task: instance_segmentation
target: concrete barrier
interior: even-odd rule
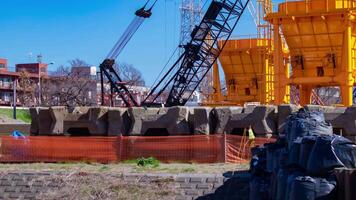
[[[67,134],[79,136],[83,135],[84,136],[88,135],[95,136],[106,136],[108,132],[107,131],[107,127],[108,116],[107,118],[108,108],[106,107],[75,107],[74,110],[64,117],[63,124],[63,133]]]
[[[332,113],[324,113],[326,120],[327,121],[331,123],[333,127],[336,134],[341,134],[345,136],[356,136],[356,107],[350,107],[346,108],[344,113],[340,112],[341,108],[336,108],[334,112]]]
[[[67,108],[63,107],[54,107],[48,108],[42,107],[39,107],[35,108],[30,108],[30,113],[32,120],[30,127],[30,134],[33,135],[62,135],[63,133],[63,121],[58,119],[64,118],[59,115]]]
[[[52,121],[52,123],[50,129],[50,134],[53,135],[62,135],[65,133],[64,128],[64,121],[67,117],[69,114],[68,110],[66,107],[62,106],[57,106],[59,107],[52,107],[49,109]]]
[[[52,131],[51,129],[53,120],[51,115],[50,110],[49,108],[44,108],[40,107],[38,113],[39,113],[38,118],[38,135],[52,135]]]
[[[40,108],[38,107],[33,107],[29,109],[29,111],[31,116],[32,122],[31,120],[30,130],[29,134],[34,135],[38,135],[39,131],[39,112]]]
[[[214,128],[215,126],[214,132],[217,133],[221,134],[222,133],[230,133],[233,131],[233,127],[229,127],[228,125],[230,125],[229,122],[232,116],[236,116],[237,115],[242,114],[244,108],[242,107],[217,107],[213,109],[214,124]]]
[[[262,136],[279,132],[283,132],[285,121],[290,114],[298,110],[299,107],[292,105],[279,105],[278,109],[274,106],[225,107],[182,107],[160,108],[145,108],[141,107],[129,108],[85,107],[77,107],[71,112],[66,107],[36,108],[31,108],[30,110],[32,121],[29,132],[33,135],[61,135],[65,134],[78,135],[114,136],[121,135],[178,135],[201,134],[219,134],[223,133],[232,134],[243,134],[245,128],[251,126],[257,136]],[[306,105],[305,109],[311,111],[320,111],[324,112],[325,119],[333,125],[334,133],[353,138],[356,136],[356,107],[328,107],[324,106]]]
[[[213,121],[212,110],[214,110],[210,107],[192,107],[191,109],[190,107],[189,118],[189,122],[191,131],[189,131],[195,135],[207,135],[214,134],[213,131]]]
[[[285,127],[285,123],[289,115],[297,111],[298,111],[299,107],[293,104],[283,104],[278,106],[278,132],[279,134],[283,134]]]
[[[349,107],[342,107],[322,106],[312,105],[308,105],[304,108],[309,111],[320,111],[324,113],[325,119],[326,121],[331,123],[333,127],[335,135],[336,134],[340,134],[344,136],[356,136],[356,108],[355,106]]]
[[[129,119],[127,108],[109,108],[108,111],[108,136],[114,136],[123,135],[127,135],[128,132],[130,128],[131,124],[130,117]]]
[[[160,135],[158,136],[171,135],[190,135],[190,127],[188,121],[189,107],[181,107],[159,108],[153,108],[133,107],[128,110],[131,121],[131,127],[127,135],[142,135],[153,136]]]
[[[276,116],[275,112],[277,107],[271,106],[257,106],[252,109],[248,108],[245,113],[243,107],[218,107],[214,109],[214,114],[216,119],[216,126],[215,131],[216,133],[239,134],[243,134],[244,130],[251,126],[255,134],[259,136],[264,136],[268,134],[276,133],[277,129],[276,126]]]
[[[312,105],[306,105],[304,106],[305,110],[310,111],[317,111],[325,113],[323,114],[328,113],[343,113],[345,112],[347,107],[338,107],[328,106]]]

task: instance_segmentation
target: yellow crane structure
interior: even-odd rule
[[[336,86],[340,88],[342,104],[348,106],[353,105],[353,88],[355,84],[356,66],[355,60],[356,58],[356,28],[355,30],[356,1],[352,0],[307,0],[305,1],[296,1],[286,2],[279,4],[277,12],[267,14],[266,19],[272,24],[274,32],[273,43],[274,43],[275,85],[275,104],[285,103],[288,98],[287,87],[293,85],[299,89],[301,105],[307,104],[311,102],[313,88],[322,87]],[[282,45],[281,46],[281,31],[290,51],[290,56],[291,68],[287,68],[283,66]]]
[[[278,5],[278,10],[272,11],[271,0],[257,0],[259,12],[258,29],[258,36],[254,38],[246,38],[228,41],[226,47],[219,60],[224,71],[227,92],[226,96],[221,95],[218,67],[214,66],[213,77],[214,93],[208,104],[213,105],[224,105],[228,104],[239,105],[249,102],[259,102],[263,104],[277,104],[290,103],[291,97],[298,100],[300,105],[311,104],[312,100],[323,103],[315,92],[317,88],[328,87],[340,87],[342,105],[349,106],[353,104],[353,88],[356,84],[356,0],[320,0],[286,1]],[[292,95],[289,89],[293,88]]]
[[[263,17],[272,10],[272,5],[270,0],[257,0],[257,7],[256,18],[254,21],[257,27],[257,36],[251,37],[243,37],[240,39],[232,39],[227,42],[224,50],[219,58],[222,68],[224,72],[226,89],[227,95],[223,96],[220,91],[221,91],[218,66],[216,64],[213,69],[213,83],[214,93],[207,103],[210,105],[242,105],[247,102],[258,102],[264,104],[269,104],[274,103],[274,80],[273,45],[271,27],[269,23],[264,21]]]

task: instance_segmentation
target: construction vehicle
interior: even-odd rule
[[[110,84],[111,94],[116,93],[123,101],[127,107],[138,106],[146,106],[150,107],[161,106],[182,106],[186,103],[217,60],[220,55],[237,24],[247,5],[250,0],[213,0],[207,10],[200,24],[195,27],[191,34],[191,40],[186,44],[181,46],[183,51],[176,62],[173,65],[163,76],[151,90],[145,99],[141,102],[137,102],[130,93],[130,92],[114,68],[115,60],[145,19],[149,18],[153,7],[158,0],[154,1],[150,8],[146,10],[146,6],[150,4],[150,0],[148,1],[145,6],[135,13],[136,17],[116,44],[107,57],[100,66],[102,91],[102,103],[104,94],[104,75]]]
[[[135,12],[135,17],[128,27],[104,60],[99,66],[100,70],[101,82],[101,101],[103,104],[105,95],[104,82],[104,75],[109,82],[111,92],[112,94],[114,90],[121,98],[124,102],[126,106],[137,106],[139,105],[130,93],[128,89],[114,68],[115,60],[119,55],[142,24],[145,20],[151,17],[153,8],[157,2],[157,0],[154,1],[151,6],[147,10],[146,8],[151,1],[152,0],[148,0],[144,6]]]

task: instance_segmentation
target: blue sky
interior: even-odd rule
[[[42,54],[44,62],[55,62],[49,69],[54,70],[57,66],[66,64],[69,59],[79,58],[96,67],[107,54],[134,17],[133,13],[144,4],[146,0],[1,0],[0,13],[0,58],[8,58],[11,68],[17,63],[36,61],[36,55]],[[181,0],[158,0],[157,5],[154,9],[152,17],[146,21],[118,58],[118,62],[125,62],[133,65],[141,71],[148,86],[152,83],[178,44],[179,40],[180,20],[179,6]],[[234,35],[256,34],[256,30],[249,12],[245,12],[237,27]]]

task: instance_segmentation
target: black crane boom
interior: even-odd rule
[[[150,7],[150,8],[146,9],[146,7],[151,0],[147,0],[146,4],[141,8],[135,12],[135,17],[131,23],[109,53],[108,55],[100,65],[101,87],[101,97],[102,105],[104,102],[105,91],[104,80],[104,75],[107,80],[110,86],[110,94],[112,98],[114,92],[121,97],[124,103],[127,107],[134,106],[139,106],[139,105],[132,95],[119,75],[115,70],[114,66],[115,64],[115,60],[119,55],[130,40],[144,21],[152,15],[152,10],[158,0],[153,0],[154,1]]]
[[[213,0],[203,18],[199,26],[196,26],[191,35],[192,39],[188,44],[184,45],[184,52],[152,90],[142,103],[142,105],[153,106],[159,105],[162,103],[166,106],[179,106],[184,105],[189,99],[218,58],[226,44],[226,42],[230,37],[239,20],[249,1],[250,0]],[[158,102],[163,98],[167,99],[164,102]],[[219,46],[218,41],[222,41]],[[160,89],[156,92],[159,87]]]

